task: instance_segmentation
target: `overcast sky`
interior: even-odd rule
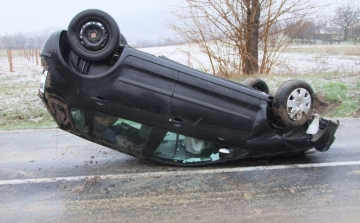
[[[0,10],[0,35],[7,34],[12,34],[17,32],[40,31],[50,27],[61,27],[66,28],[73,17],[75,15],[82,10],[92,8],[100,9],[105,11],[114,17],[122,17],[130,15],[141,15],[144,27],[146,27],[147,23],[161,23],[161,18],[166,16],[165,12],[169,12],[169,4],[180,0],[7,0],[6,3],[2,3]],[[313,0],[316,2],[329,2],[333,4],[337,4],[344,2],[340,0]],[[121,30],[122,23],[129,23],[132,21],[121,21],[119,25]]]
[[[3,1],[0,8],[0,35],[5,34],[9,34],[21,31],[21,32],[42,30],[48,27],[67,27],[72,18],[79,12],[83,10],[93,8],[103,10],[105,11],[114,17],[119,17],[136,14],[140,14],[149,20],[154,20],[154,14],[161,14],[168,9],[168,5],[165,0],[7,0],[5,5]],[[143,24],[146,25],[146,19]]]

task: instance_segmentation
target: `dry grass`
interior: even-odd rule
[[[291,53],[312,53],[323,54],[342,55],[350,55],[359,56],[360,54],[360,44],[358,45],[354,45],[333,44],[330,44],[326,45],[293,45],[288,48],[285,49],[284,52]]]
[[[55,122],[54,122],[37,95],[39,84],[40,75],[42,72],[42,68],[30,61],[16,55],[13,60],[14,64],[14,72],[9,72],[7,57],[0,57],[0,82],[0,107],[0,130],[48,127],[55,127]]]
[[[7,57],[7,51],[5,50],[0,50],[0,57]]]
[[[0,56],[1,60],[3,58],[7,59],[7,50],[0,50]],[[12,53],[13,57],[16,57],[20,55],[20,51],[18,50],[12,50]]]
[[[0,87],[0,99],[4,102],[0,104],[0,129],[11,129],[18,128],[14,126],[20,126],[23,128],[27,126],[30,127],[35,127],[44,126],[45,122],[47,124],[53,121],[40,100],[37,96],[37,89],[33,86],[30,85],[26,86]],[[53,122],[52,126],[54,126]]]

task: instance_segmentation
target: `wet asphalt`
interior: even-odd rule
[[[312,150],[305,155],[264,159],[248,159],[202,167],[179,167],[160,164],[131,157],[84,140],[58,129],[15,131],[5,131],[0,133],[0,222],[188,222],[192,221],[201,222],[360,222],[360,119],[341,119],[335,142],[329,151],[323,153]]]

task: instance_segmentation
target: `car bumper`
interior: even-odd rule
[[[339,122],[336,123],[330,120],[321,119],[320,123],[320,127],[318,132],[313,137],[311,141],[312,141],[316,150],[323,152],[327,151],[335,140],[335,134],[339,125]]]

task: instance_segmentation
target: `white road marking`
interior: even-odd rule
[[[150,177],[175,176],[179,176],[189,174],[205,174],[220,173],[243,172],[251,171],[272,170],[292,169],[313,168],[327,167],[344,166],[349,166],[360,165],[360,161],[348,161],[346,162],[335,162],[325,163],[303,164],[281,165],[268,166],[246,167],[231,168],[215,169],[205,169],[199,170],[181,171],[159,172],[133,173],[109,175],[96,175],[82,176],[64,177],[46,178],[26,179],[4,180],[0,180],[0,185],[9,185],[28,184],[47,183],[73,181],[78,181],[95,178],[106,180],[121,179],[127,178]]]

